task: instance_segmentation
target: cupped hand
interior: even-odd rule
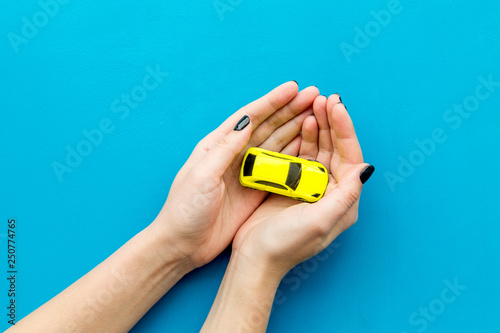
[[[243,155],[246,147],[259,146],[267,149],[281,151],[285,146],[298,148],[300,144],[300,132],[304,119],[312,114],[312,104],[319,93],[317,87],[310,87],[298,92],[297,82],[291,81],[276,88],[261,98],[244,107],[231,116],[215,130],[198,143],[191,155],[176,177],[171,187],[166,203],[153,223],[169,239],[171,249],[182,257],[190,260],[194,267],[198,267],[209,262],[228,246],[242,223],[250,216],[266,197],[265,193],[244,188],[239,183],[239,172]]]
[[[313,105],[314,116],[309,116],[304,120],[300,147],[294,146],[285,147],[282,153],[319,161],[327,168],[329,175],[329,183],[324,197],[315,203],[302,203],[287,197],[271,194],[249,218],[238,231],[233,242],[233,251],[243,257],[253,265],[273,270],[282,276],[297,264],[313,256],[328,246],[337,236],[355,223],[358,217],[358,208],[362,185],[374,171],[373,167],[364,163],[360,146],[351,119],[336,93],[328,98],[321,96],[317,97]]]

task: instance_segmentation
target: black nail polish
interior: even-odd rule
[[[339,101],[342,102],[342,100],[340,94],[336,93],[339,97]]]
[[[362,172],[360,174],[360,179],[362,184],[363,184],[370,178],[373,173],[375,169],[374,166],[370,165],[368,165],[368,166],[364,168]]]
[[[240,119],[238,123],[236,125],[234,129],[236,131],[240,131],[244,129],[250,122],[250,118],[246,115],[244,117]]]
[[[342,101],[340,101],[336,104],[343,104],[343,105],[346,110],[347,111],[348,111],[346,106],[345,105]]]

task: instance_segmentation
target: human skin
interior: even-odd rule
[[[256,210],[266,197],[265,193],[243,188],[238,182],[238,174],[245,147],[256,146],[276,151],[299,149],[301,139],[300,132],[305,119],[312,114],[312,105],[319,93],[317,87],[310,87],[298,92],[297,83],[292,81],[279,86],[263,97],[240,109],[199,143],[174,180],[164,207],[153,222],[91,271],[13,326],[6,332],[128,332],[143,315],[177,282],[188,272],[209,262],[228,246],[238,229]],[[235,126],[245,116],[249,116],[250,123],[240,130],[234,130]]]
[[[201,332],[206,333],[242,332],[249,333],[265,332],[273,302],[279,283],[286,273],[296,265],[325,249],[337,236],[355,223],[358,217],[359,200],[363,183],[370,177],[374,170],[372,166],[364,163],[361,150],[350,118],[345,107],[341,102],[338,94],[327,97],[321,96],[317,97],[313,106],[314,116],[307,117],[303,124],[301,145],[287,147],[283,153],[309,159],[315,159],[325,165],[329,174],[329,181],[325,196],[316,203],[301,203],[290,198],[271,194],[247,220],[238,231],[233,241],[231,258],[214,303]]]

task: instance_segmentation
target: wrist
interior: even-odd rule
[[[276,292],[282,277],[281,273],[266,265],[256,265],[241,253],[233,251],[227,268],[216,298],[201,332],[205,333],[212,332],[264,332],[266,328]]]
[[[292,255],[281,255],[281,251],[277,251],[271,246],[259,242],[243,240],[239,242],[233,242],[233,248],[232,257],[238,262],[237,266],[254,271],[256,270],[279,282],[295,265],[291,261]]]
[[[155,255],[164,267],[169,267],[178,274],[183,276],[196,268],[193,264],[188,256],[180,252],[175,245],[175,236],[161,230],[161,226],[153,222],[142,231],[145,241],[149,244],[148,248],[152,255]]]
[[[243,251],[233,249],[228,267],[228,272],[232,272],[234,275],[250,277],[253,280],[257,287],[262,284],[278,286],[282,279],[289,270],[277,264],[268,258],[255,256],[250,255]]]

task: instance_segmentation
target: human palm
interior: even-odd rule
[[[294,156],[298,154],[302,158],[319,160],[326,168],[329,174],[329,182],[324,197],[315,203],[301,203],[290,198],[272,194],[267,198],[238,231],[233,242],[233,250],[242,254],[256,265],[265,265],[269,263],[283,274],[297,264],[318,253],[331,243],[338,235],[356,222],[358,214],[358,206],[362,183],[360,173],[365,168],[374,168],[364,163],[360,147],[350,118],[338,95],[334,94],[327,99],[321,96],[316,99],[313,106],[314,115],[306,118],[303,125],[301,145],[292,147],[283,152]]]
[[[174,180],[167,200],[155,223],[160,224],[165,232],[176,238],[175,250],[192,261],[195,266],[200,266],[210,261],[229,245],[239,227],[255,210],[265,198],[265,193],[245,189],[239,184],[238,177],[242,158],[246,147],[257,146],[273,150],[280,150],[300,145],[299,135],[304,119],[312,113],[312,104],[319,93],[316,87],[310,87],[298,93],[296,83],[288,82],[275,89],[265,96],[244,107],[229,118],[218,128],[202,140],[196,147],[188,160]],[[240,131],[234,131],[233,126],[245,115],[249,116],[250,124]]]

